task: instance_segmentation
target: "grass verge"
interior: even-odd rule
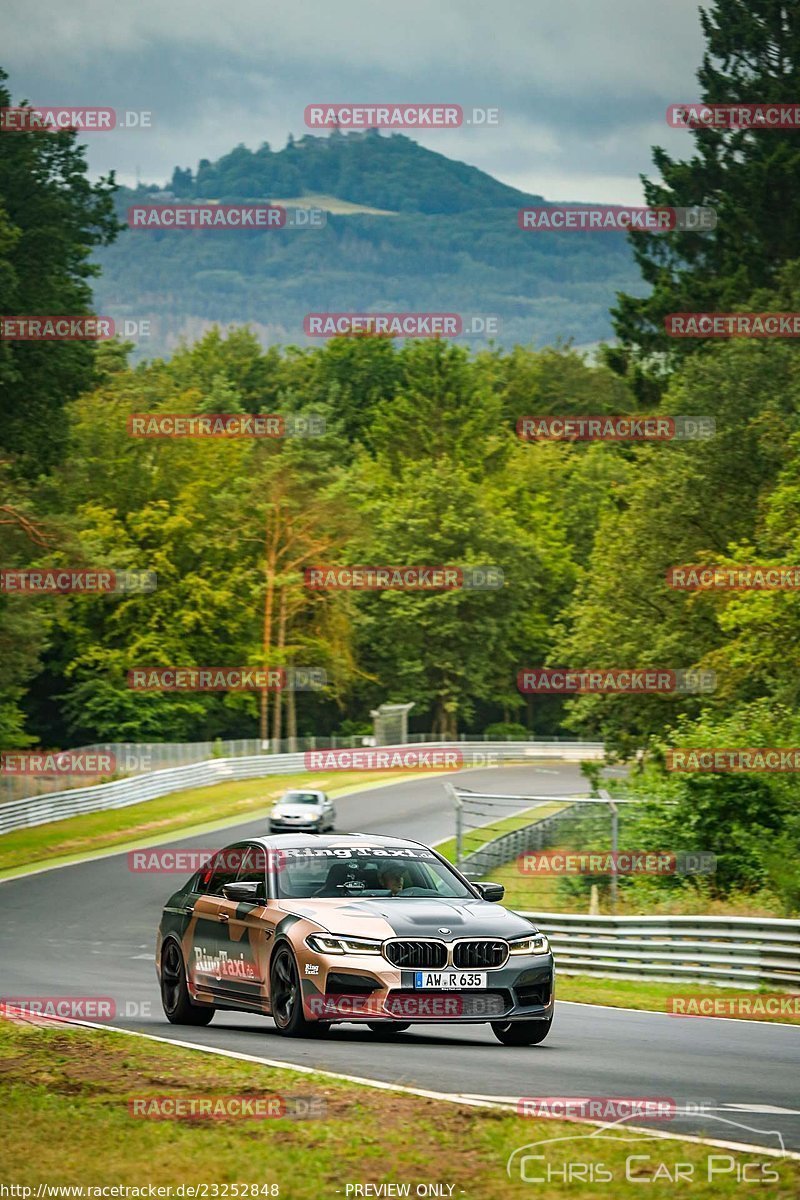
[[[536,911],[565,912],[586,912],[588,908],[588,900],[584,897],[574,899],[564,894],[566,890],[560,886],[563,877],[543,875],[525,875],[520,872],[516,859],[493,870],[486,878],[503,884],[506,890],[505,903],[511,908]],[[548,851],[553,851],[557,847],[548,847]]]
[[[786,915],[777,898],[764,892],[719,898],[713,896],[704,877],[700,876],[692,886],[677,888],[671,886],[671,880],[650,876],[646,881],[641,876],[633,888],[628,888],[624,880],[620,884],[616,916],[665,915],[682,915],[782,917]],[[486,877],[506,886],[506,903],[512,908],[565,913],[587,913],[589,905],[589,895],[580,877],[539,874],[521,874],[515,859],[495,869]],[[610,915],[610,901],[606,879],[599,888],[599,910],[601,915]],[[547,853],[576,852],[576,847],[567,843],[555,843],[547,847]]]
[[[737,1197],[736,1163],[756,1161],[775,1174],[768,1193],[779,1200],[797,1196],[800,1185],[800,1162],[712,1148],[684,1141],[659,1140],[628,1130],[622,1142],[618,1130],[588,1141],[592,1126],[538,1119],[358,1086],[324,1076],[246,1063],[116,1034],[59,1026],[30,1026],[1,1021],[0,1026],[0,1093],[8,1135],[0,1140],[0,1176],[6,1184],[35,1188],[40,1184],[91,1186],[207,1186],[206,1196],[280,1195],[284,1200],[310,1200],[357,1195],[347,1185],[407,1184],[413,1197],[418,1184],[445,1184],[444,1196],[504,1200],[531,1194],[531,1184],[505,1174],[509,1154],[530,1143],[556,1138],[576,1139],[533,1148],[546,1160],[528,1163],[528,1173],[540,1176],[574,1161],[602,1167],[613,1176],[613,1187],[562,1183],[563,1175],[535,1187],[542,1200],[565,1196],[637,1196],[658,1170],[693,1172],[691,1195],[699,1200]],[[188,1117],[155,1120],[132,1115],[128,1102],[159,1097],[286,1097],[301,1110],[325,1111],[314,1119],[247,1119]],[[733,1138],[735,1131],[709,1121],[708,1136]],[[373,1188],[359,1195],[381,1195]]]
[[[776,992],[762,992],[699,984],[606,979],[589,976],[567,976],[559,973],[557,983],[557,999],[598,1005],[664,1012],[671,1011],[670,997],[711,998],[721,1007],[731,1006],[730,1011],[716,1013],[741,1019],[780,1022],[800,1025],[800,996],[791,996],[796,1013],[757,1011],[774,1007],[770,998],[776,996]],[[706,1019],[715,1019],[713,1013]]]
[[[10,832],[0,837],[0,877],[22,867],[59,860],[78,859],[92,853],[133,842],[139,845],[165,840],[170,833],[197,832],[197,827],[229,824],[239,818],[243,821],[265,814],[286,789],[307,786],[327,790],[334,798],[367,785],[398,782],[421,772],[357,771],[308,772],[238,781],[178,792],[124,808],[97,812]]]

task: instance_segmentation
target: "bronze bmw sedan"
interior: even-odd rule
[[[554,965],[547,939],[529,920],[494,903],[504,896],[501,884],[470,882],[435,850],[407,839],[360,834],[330,836],[286,834],[241,841],[218,852],[167,901],[157,935],[156,962],[165,1014],[172,1023],[207,1025],[218,1008],[271,1015],[279,1032],[290,1037],[325,1033],[335,1022],[357,1021],[383,1033],[399,1033],[415,1022],[489,1022],[501,1043],[518,1046],[541,1043],[551,1027],[554,1005]]]

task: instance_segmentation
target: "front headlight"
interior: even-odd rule
[[[311,934],[306,939],[306,945],[315,952],[326,954],[381,954],[381,948],[382,944],[380,940],[355,937],[349,937],[321,934]]]
[[[539,955],[548,953],[550,949],[549,943],[547,938],[542,932],[537,934],[520,938],[512,939],[509,941],[510,951],[510,955]]]

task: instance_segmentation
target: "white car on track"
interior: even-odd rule
[[[269,821],[269,833],[276,833],[300,831],[321,833],[333,831],[336,815],[334,804],[324,791],[310,789],[288,790],[273,808]]]

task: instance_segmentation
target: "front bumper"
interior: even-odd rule
[[[500,969],[486,970],[487,984],[485,989],[439,992],[415,987],[415,970],[395,968],[379,955],[325,955],[313,953],[306,948],[301,971],[305,1015],[308,1020],[374,1022],[378,1021],[479,1023],[489,1021],[546,1020],[552,1017],[554,1006],[554,966],[552,954],[517,956]]]
[[[270,818],[268,823],[270,833],[292,832],[311,833],[321,831],[323,823],[317,820],[306,822],[299,822]]]

